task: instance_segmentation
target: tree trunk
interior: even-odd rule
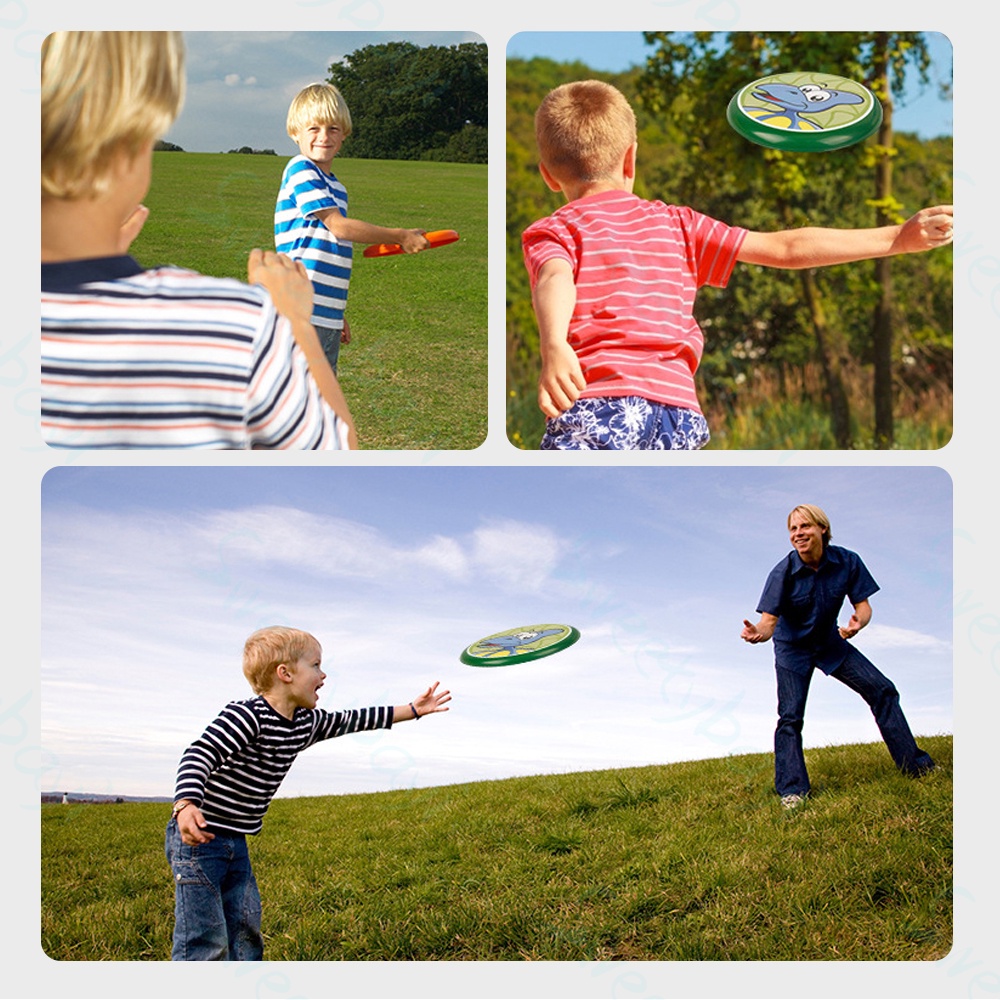
[[[812,322],[820,362],[830,406],[831,426],[837,449],[851,448],[850,405],[842,374],[842,355],[831,342],[818,290],[816,286],[815,273],[810,269],[803,269],[800,273],[804,295]]]
[[[880,258],[875,261],[875,276],[880,292],[873,319],[873,387],[875,420],[874,443],[877,449],[890,449],[894,442],[892,353],[893,348],[892,291],[891,258]],[[883,96],[883,121],[876,139],[881,151],[876,165],[875,180],[875,195],[877,202],[876,226],[890,225],[894,220],[889,214],[887,208],[891,203],[892,191],[892,158],[889,154],[893,141],[891,93],[889,89],[888,66],[889,35],[877,32],[875,44],[874,81],[876,92]]]

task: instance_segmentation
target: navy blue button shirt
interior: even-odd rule
[[[857,554],[840,546],[828,545],[817,569],[808,568],[796,551],[791,552],[770,572],[757,608],[758,612],[777,616],[779,620],[773,636],[776,666],[804,675],[816,666],[829,675],[842,664],[851,647],[838,633],[838,617],[846,596],[853,606],[877,592],[879,587]]]

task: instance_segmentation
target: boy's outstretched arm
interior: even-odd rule
[[[405,253],[413,253],[429,248],[430,244],[424,235],[426,230],[384,227],[368,223],[362,220],[343,216],[338,209],[328,209],[315,215],[337,239],[364,244],[391,243],[399,243]]]
[[[575,403],[586,384],[578,358],[568,342],[569,325],[576,302],[576,291],[571,267],[567,261],[553,258],[541,266],[532,294],[532,301],[539,333],[542,368],[539,382],[538,403],[546,417],[555,418]]]
[[[393,723],[424,717],[424,715],[448,711],[447,703],[451,701],[450,690],[438,692],[439,682],[435,682],[424,692],[416,697],[408,705],[395,706],[393,710]]]
[[[900,225],[851,230],[809,227],[768,233],[748,232],[737,255],[739,261],[770,267],[796,269],[824,266],[907,253],[919,252],[950,244],[953,238],[953,207],[949,205],[923,209]]]
[[[302,261],[293,261],[285,255],[255,248],[248,257],[248,283],[263,285],[270,294],[278,313],[289,320],[295,341],[304,354],[311,374],[325,400],[337,415],[349,428],[348,442],[351,449],[357,449],[357,439],[353,421],[344,395],[324,353],[311,321],[313,298],[313,289]]]

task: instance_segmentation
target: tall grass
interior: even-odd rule
[[[357,247],[347,309],[354,340],[341,351],[339,376],[358,428],[361,447],[387,449],[472,449],[485,441],[487,412],[487,193],[485,165],[345,159],[336,163],[334,169],[349,191],[351,216],[391,227],[458,230],[462,238],[456,244],[406,257],[364,259]],[[146,201],[152,214],[131,251],[146,267],[167,262],[214,275],[246,279],[246,258],[253,247],[273,249],[273,217],[275,200],[286,158],[258,155],[161,152],[154,154],[153,184]]]
[[[368,795],[276,800],[251,850],[264,903],[265,957],[274,960],[933,960],[946,954],[951,944],[952,741],[945,736],[919,740],[940,763],[937,772],[915,781],[897,774],[882,744],[830,747],[806,751],[815,794],[801,809],[785,813],[771,790],[772,757],[765,754],[633,769],[535,777]],[[152,803],[101,806],[51,805],[42,810],[42,944],[54,959],[161,959],[169,956],[173,889],[161,846],[168,807]]]
[[[763,367],[743,384],[728,405],[718,400],[706,407],[706,414],[713,436],[709,447],[717,449],[829,449],[837,447],[832,431],[826,394],[819,365],[814,363],[796,367],[790,366],[780,372]],[[904,449],[937,449],[947,444],[952,434],[952,392],[949,384],[939,380],[919,389],[897,386],[894,410],[894,447]],[[869,371],[857,364],[844,370],[844,381],[852,408],[852,447],[856,449],[874,448],[874,406]]]

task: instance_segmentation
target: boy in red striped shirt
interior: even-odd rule
[[[522,239],[540,337],[541,367],[538,402],[548,421],[542,449],[587,450],[601,449],[692,450],[705,446],[710,432],[697,400],[694,377],[703,349],[703,336],[692,312],[696,293],[703,284],[725,287],[737,261],[784,268],[814,267],[929,249],[952,242],[952,207],[942,206],[922,210],[902,225],[856,230],[806,228],[765,234],[727,225],[691,209],[645,200],[633,194],[637,150],[635,116],[625,97],[612,85],[592,80],[566,84],[548,93],[535,115],[542,178],[551,189],[562,193],[567,203],[550,216],[529,226]]]

